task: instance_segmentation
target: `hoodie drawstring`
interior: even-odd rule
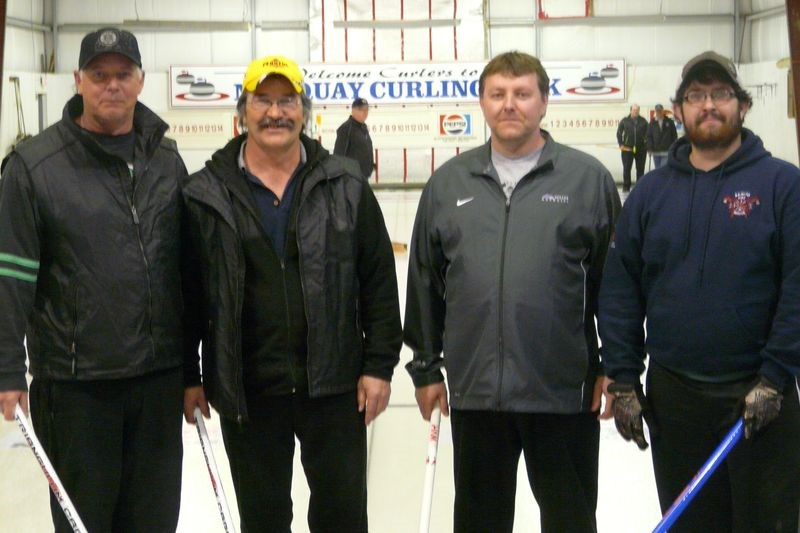
[[[712,201],[709,215],[707,221],[703,248],[703,252],[699,269],[701,285],[703,280],[704,267],[707,254],[708,245],[710,238],[710,234],[713,218],[714,208],[716,205],[718,197],[722,188],[725,166],[724,164],[720,166],[720,170],[715,178],[715,189]]]
[[[705,265],[713,220],[714,209],[723,184],[725,165],[723,164],[715,177],[715,188],[706,224],[701,260],[698,269],[700,283],[702,286]],[[691,238],[691,231],[693,216],[693,207],[695,199],[697,180],[697,173],[695,169],[692,169],[692,183],[687,217],[684,235],[684,259],[688,256],[690,248]]]
[[[695,169],[692,169],[692,182],[689,205],[685,229],[684,244],[685,242],[684,259],[688,256],[691,238],[691,230],[693,211],[693,206],[695,194],[697,177]]]

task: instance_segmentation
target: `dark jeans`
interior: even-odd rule
[[[529,483],[540,509],[541,529],[544,533],[596,532],[595,515],[598,485],[599,426],[595,413],[566,415],[453,410],[451,416],[454,451],[455,496],[454,527],[455,533],[476,532],[512,532],[519,456],[524,452]]]
[[[797,532],[800,500],[800,405],[795,385],[794,381],[783,392],[784,398],[780,415],[761,432],[747,441],[743,437],[672,527],[669,533],[690,532]],[[667,510],[729,431],[739,413],[738,402],[751,386],[751,380],[722,384],[702,383],[679,376],[651,362],[648,375],[647,395],[653,412],[655,428],[651,428],[653,464],[662,513]]]
[[[54,381],[34,379],[31,385],[30,402],[34,429],[85,526],[91,532],[114,532],[175,531],[178,521],[181,494],[183,374],[180,368],[138,378],[96,381]],[[56,532],[73,532],[52,492],[50,502]]]
[[[254,532],[287,533],[291,532],[292,512],[291,486],[296,435],[301,447],[301,459],[310,490],[308,521],[310,532],[345,531],[356,533],[367,531],[366,454],[366,430],[363,413],[358,412],[356,395],[355,391],[344,394],[310,400],[306,393],[276,396],[247,396],[249,420],[241,424],[222,417],[221,425],[240,512],[242,533]]]
[[[622,151],[621,155],[623,167],[623,191],[629,191],[631,187],[631,172],[634,161],[636,165],[636,177],[637,181],[644,173],[647,154],[647,150],[643,147],[637,149],[636,155],[631,151]]]

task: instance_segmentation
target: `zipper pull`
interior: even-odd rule
[[[74,339],[71,344],[71,350],[72,360],[71,369],[72,375],[73,377],[77,375],[76,362],[77,364],[76,357],[76,345]]]
[[[134,205],[131,205],[131,210],[133,218],[133,221],[135,225],[139,225],[140,222],[136,208]]]

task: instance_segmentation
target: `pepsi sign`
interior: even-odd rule
[[[439,135],[454,136],[472,135],[472,118],[470,113],[454,113],[452,114],[441,114],[439,117]]]

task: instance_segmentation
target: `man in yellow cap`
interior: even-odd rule
[[[202,379],[196,357],[186,362],[185,416],[191,423],[196,405],[208,416],[208,400],[220,414],[224,440],[231,467],[243,531],[290,532],[292,517],[291,485],[295,437],[300,441],[302,462],[311,492],[308,520],[311,531],[335,530],[367,531],[366,498],[366,426],[388,406],[392,373],[400,355],[401,329],[393,252],[377,200],[354,161],[333,155],[302,132],[312,108],[296,63],[278,55],[252,61],[246,72],[236,110],[243,133],[214,154],[204,169],[189,177],[184,189],[192,246],[199,271],[196,277],[198,301],[188,305],[196,314],[195,343],[202,340]]]

